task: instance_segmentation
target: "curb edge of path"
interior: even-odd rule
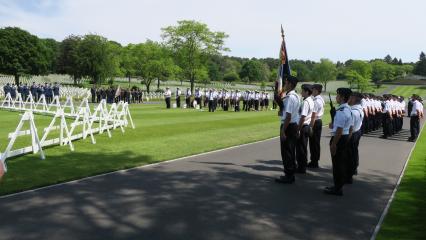
[[[402,180],[411,157],[412,153],[417,145],[417,139],[414,145],[413,145],[402,170],[391,196],[388,201],[386,206],[381,215],[379,221],[376,226],[370,240],[375,240],[380,230],[386,216],[389,210],[398,189]],[[426,124],[424,123],[419,134],[419,137],[423,131]]]

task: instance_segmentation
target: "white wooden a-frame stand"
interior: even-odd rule
[[[74,103],[73,105],[73,100],[72,96],[67,96],[65,104],[63,106],[64,112],[67,114],[73,115],[75,114]]]
[[[42,112],[47,112],[48,110],[48,108],[45,96],[46,95],[42,94],[39,99],[37,103],[35,105],[35,110]],[[41,109],[39,109],[39,106],[41,106]]]
[[[27,98],[25,103],[24,104],[25,107],[23,107],[30,110],[34,110],[35,108],[35,102],[32,94],[30,92]],[[29,105],[28,107],[26,106]]]
[[[12,105],[12,99],[10,93],[7,93],[4,100],[3,101],[1,105],[2,108],[10,108]]]
[[[40,140],[39,139],[36,127],[34,121],[34,117],[32,112],[28,111],[23,114],[23,115],[15,131],[11,133],[7,136],[9,137],[10,141],[4,153],[2,153],[0,159],[5,171],[7,171],[6,158],[11,157],[31,152],[36,153],[40,151],[41,159],[45,159],[45,157]],[[20,136],[24,136],[26,135],[31,135],[32,142],[32,146],[15,150],[11,150],[16,140]],[[30,126],[30,130],[21,130],[25,122],[28,122]]]
[[[58,109],[55,114],[50,124],[47,128],[44,129],[44,133],[42,139],[41,138],[41,143],[42,147],[56,144],[63,145],[69,144],[70,150],[74,152],[74,147],[71,140],[71,135],[66,122],[65,115],[63,109]],[[60,133],[60,134],[59,138],[49,139],[51,140],[46,140],[50,132],[59,129]],[[55,125],[56,121],[59,117],[60,124],[59,125]]]

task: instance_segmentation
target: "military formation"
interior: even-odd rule
[[[204,89],[196,88],[193,95],[188,87],[184,93],[178,87],[174,93],[167,87],[164,93],[166,108],[171,108],[172,98],[175,100],[175,107],[179,108],[183,107],[188,108],[208,108],[209,112],[215,112],[219,107],[224,111],[233,111],[237,112],[242,111],[264,111],[268,110],[270,105],[270,94],[265,91],[245,91],[221,89],[220,90],[212,89]],[[181,104],[184,99],[185,105]]]
[[[106,102],[111,104],[114,103],[118,103],[119,101],[123,101],[129,103],[129,104],[134,103],[142,103],[143,99],[143,92],[138,88],[126,89],[128,88],[114,87],[110,86],[109,88],[99,87],[92,86],[90,90],[91,94],[91,101],[94,103],[98,103],[102,101],[102,100],[106,100]]]
[[[387,94],[380,96],[355,92],[348,88],[339,88],[336,92],[337,109],[331,104],[332,121],[329,125],[331,132],[331,138],[329,144],[329,148],[332,161],[333,185],[324,188],[324,193],[334,195],[343,196],[343,185],[353,183],[354,176],[358,174],[359,156],[359,143],[362,135],[382,129],[383,133],[382,138],[387,138],[396,134],[402,130],[406,107],[405,98]],[[308,168],[319,168],[320,153],[321,149],[320,144],[321,134],[323,125],[321,120],[324,113],[325,102],[321,96],[322,84],[302,84],[301,96],[295,92],[298,81],[296,77],[291,76],[286,78],[282,93],[276,95],[275,99],[280,107],[281,122],[280,131],[280,142],[281,152],[284,169],[284,175],[276,179],[277,183],[290,184],[296,182],[295,174],[305,174]],[[422,99],[414,94],[410,99],[408,106],[408,115],[410,119],[410,129],[411,135],[408,141],[415,141],[419,133],[420,118],[423,118],[423,108]],[[310,153],[310,162],[308,162],[308,142]]]
[[[36,84],[34,81],[30,87],[27,83],[23,84],[21,83],[17,85],[8,83],[3,87],[3,90],[5,95],[10,94],[10,95],[12,99],[16,99],[18,93],[21,94],[22,100],[26,100],[30,94],[31,94],[34,100],[34,101],[38,101],[42,95],[44,95],[47,103],[53,102],[52,101],[54,96],[59,96],[60,92],[60,86],[56,81],[53,85],[49,83],[41,84]]]

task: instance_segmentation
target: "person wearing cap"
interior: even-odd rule
[[[235,107],[234,111],[237,112],[241,111],[240,110],[240,104],[241,92],[240,94],[239,90],[236,90],[234,94],[234,103]]]
[[[347,165],[347,173],[346,171],[347,176],[346,183],[352,183],[352,179],[353,175],[357,175],[357,169],[359,165],[359,153],[358,149],[360,140],[362,135],[361,129],[364,115],[363,109],[361,105],[361,100],[363,96],[357,92],[353,92],[350,97],[349,102],[352,114],[352,133],[349,140],[349,148],[350,152]]]
[[[274,180],[279,183],[289,184],[293,183],[295,179],[294,175],[296,166],[296,149],[299,114],[300,102],[300,98],[296,92],[295,89],[297,85],[298,79],[292,76],[288,76],[285,80],[283,90],[287,93],[283,100],[283,105],[281,117],[280,135],[280,139],[281,155],[283,163],[284,171],[284,175]]]
[[[175,96],[176,104],[177,108],[180,108],[181,106],[180,101],[181,95],[181,91],[179,87],[177,87],[176,90]]]
[[[410,114],[410,133],[411,135],[408,141],[415,142],[419,134],[420,128],[419,129],[420,123],[420,118],[423,118],[424,114],[423,113],[423,104],[421,103],[422,99],[417,95],[413,95],[413,100],[414,98],[412,110]]]
[[[170,109],[170,102],[171,96],[171,92],[169,88],[170,87],[166,87],[166,91],[164,93],[165,100],[166,104],[166,108],[169,109]]]
[[[368,96],[365,94],[363,94],[363,97],[361,101],[361,105],[363,109],[364,115],[362,126],[362,133],[365,134],[369,132],[368,121],[369,116],[368,105],[368,100],[367,102]]]
[[[322,89],[322,84],[314,84],[312,87],[312,97],[314,104],[310,125],[312,131],[309,139],[310,157],[310,161],[307,166],[309,168],[318,168],[319,164],[318,163],[320,159],[320,148],[321,144],[320,143],[322,131],[322,117],[324,113],[324,109],[325,103],[321,95]]]
[[[298,134],[298,138],[296,148],[296,152],[297,168],[296,173],[306,173],[307,161],[307,148],[309,136],[311,131],[310,127],[311,119],[314,107],[314,103],[311,97],[312,93],[312,85],[308,84],[303,84],[301,87],[302,91],[301,94],[303,98],[299,111]]]
[[[351,110],[347,102],[352,92],[349,88],[338,88],[337,93],[336,100],[339,106],[334,117],[333,123],[330,123],[331,130],[330,150],[332,161],[332,165],[333,179],[334,185],[324,189],[324,193],[334,195],[342,196],[343,194],[342,188],[345,183],[347,179],[346,174],[346,164],[348,157],[348,141],[350,132],[350,128],[352,124],[352,115]]]

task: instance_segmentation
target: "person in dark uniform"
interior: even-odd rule
[[[408,108],[407,116],[410,117],[411,112],[413,107],[414,96],[411,96],[413,97],[409,97],[411,98],[409,99],[407,108]]]
[[[28,97],[29,95],[29,89],[27,83],[25,83],[23,87],[23,99],[25,102]]]
[[[92,103],[95,103],[96,97],[96,87],[93,85],[90,90],[91,94]]]
[[[9,83],[7,83],[3,88],[5,96],[6,96],[6,95],[11,93],[11,88]]]
[[[185,96],[186,107],[189,108],[191,108],[191,92],[190,88],[187,88]]]
[[[324,193],[334,195],[342,196],[343,194],[342,188],[345,183],[347,179],[346,174],[346,164],[348,157],[348,141],[350,132],[350,128],[352,124],[352,113],[350,108],[347,102],[349,99],[352,92],[349,88],[338,88],[337,91],[336,101],[339,103],[339,107],[336,112],[333,123],[330,123],[331,133],[332,136],[330,142],[330,151],[332,160],[333,178],[334,185],[324,189]]]
[[[55,81],[53,88],[53,96],[60,96],[60,87],[58,83],[56,82]]]
[[[180,87],[177,87],[175,96],[176,100],[176,107],[179,108],[181,107],[181,103],[180,105],[181,99],[181,92],[179,88]]]
[[[283,89],[286,93],[286,95],[282,101],[283,111],[281,115],[280,138],[280,142],[281,154],[283,163],[284,171],[284,175],[274,180],[279,183],[290,184],[296,180],[294,175],[296,166],[296,152],[297,132],[299,116],[300,98],[295,91],[298,80],[297,78],[292,76],[288,76],[285,80],[284,89]]]
[[[17,92],[22,95],[21,96],[22,98],[23,94],[23,85],[21,81],[17,87]]]
[[[15,84],[12,84],[11,88],[10,86],[10,92],[12,99],[15,99],[16,97],[16,88]]]
[[[30,87],[30,92],[34,100],[35,101],[37,101],[38,100],[37,95],[37,87],[34,81]]]
[[[321,96],[322,88],[322,84],[315,84],[312,86],[313,92],[312,96],[314,104],[314,110],[313,108],[312,119],[310,125],[312,132],[309,138],[310,157],[310,161],[307,166],[309,168],[318,168],[319,164],[321,147],[320,143],[323,125],[322,127],[322,117],[324,113],[324,108],[325,102]]]

